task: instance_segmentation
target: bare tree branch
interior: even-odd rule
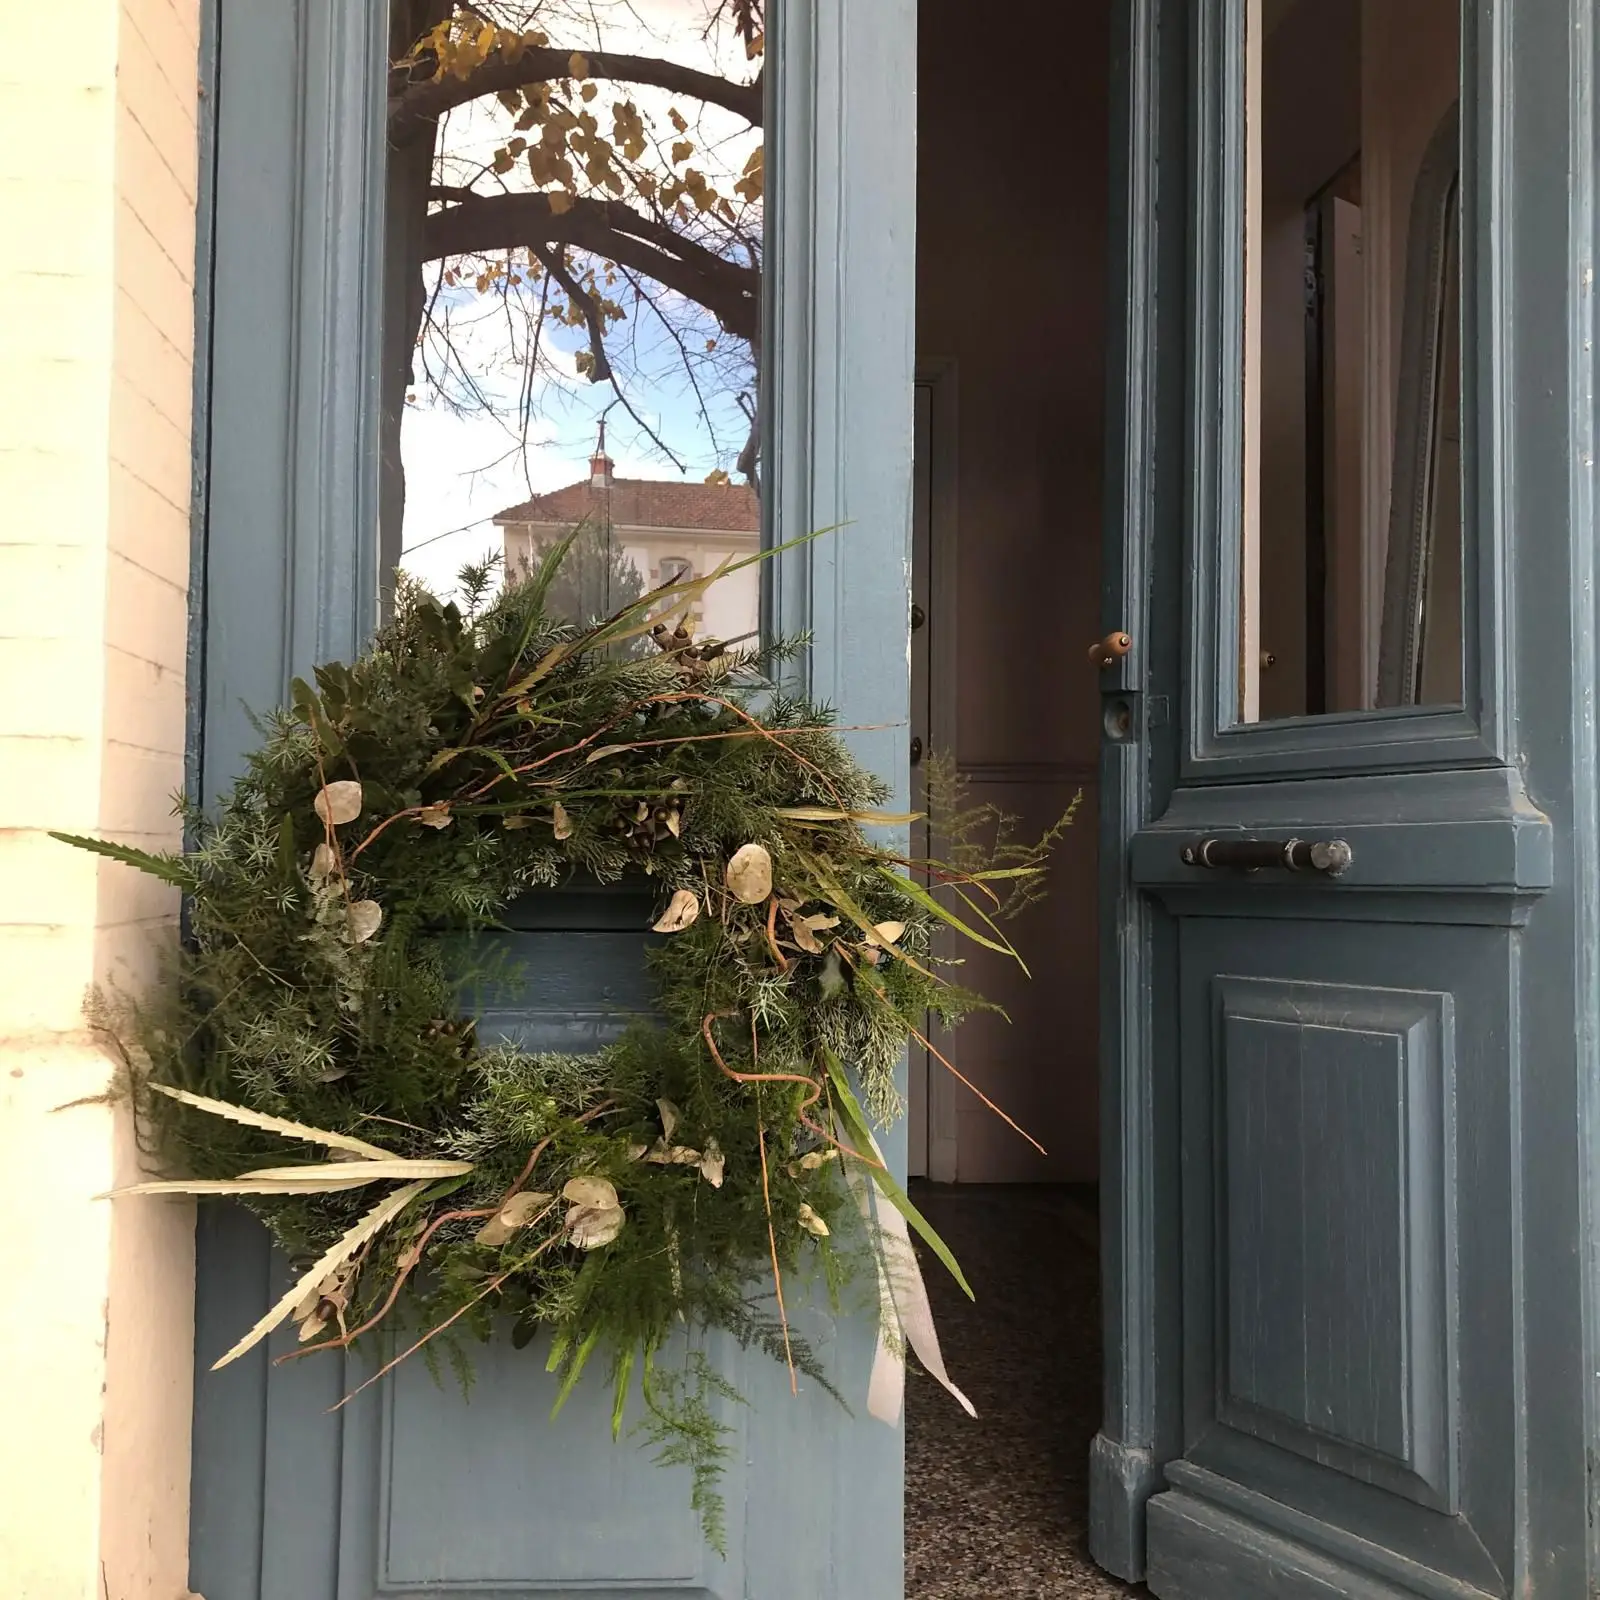
[[[591,383],[597,383],[611,379],[613,375],[604,340],[604,320],[594,297],[577,280],[567,268],[564,249],[559,248],[552,250],[538,244],[530,244],[530,249],[584,317],[588,335],[592,365],[588,375]]]
[[[543,191],[482,196],[460,191],[436,191],[434,195],[458,200],[427,217],[424,232],[424,259],[491,253],[519,246],[535,249],[567,244],[613,260],[680,293],[710,311],[728,332],[754,343],[758,339],[760,275],[756,269],[730,261],[618,201],[579,198],[558,214]]]
[[[391,146],[401,148],[421,137],[429,136],[437,118],[454,107],[490,94],[571,76],[571,51],[543,47],[526,49],[513,57],[498,49],[463,78],[452,75],[408,85],[389,98],[388,135]],[[747,85],[660,58],[606,52],[586,53],[589,77],[660,88],[726,109],[757,127],[762,126],[764,107],[764,73]]]
[[[676,347],[682,369],[694,395],[698,413],[705,426],[714,451],[719,451],[716,428],[699,381],[694,365],[680,331],[662,311],[655,297],[646,293],[638,275],[623,267],[623,275],[634,290],[636,305],[642,305],[650,312]]]

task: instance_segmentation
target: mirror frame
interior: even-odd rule
[[[1425,151],[1414,186],[1409,222],[1388,533],[1381,622],[1376,704],[1379,709],[1419,705],[1433,545],[1445,314],[1449,299],[1448,273],[1460,270],[1460,116],[1458,100],[1441,119]]]

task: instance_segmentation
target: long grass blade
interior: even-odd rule
[[[166,1084],[148,1083],[147,1088],[179,1102],[238,1123],[277,1133],[289,1139],[347,1151],[372,1159],[396,1160],[392,1152],[348,1135],[331,1132],[266,1114],[228,1102],[205,1097]]]
[[[334,1162],[256,1169],[240,1174],[241,1181],[271,1180],[314,1189],[324,1182],[336,1182],[341,1188],[386,1180],[436,1180],[467,1175],[474,1170],[474,1163],[458,1160],[392,1158],[357,1162]]]
[[[167,1195],[201,1197],[211,1195],[236,1195],[265,1194],[282,1195],[333,1192],[360,1186],[367,1180],[359,1176],[350,1182],[327,1180],[316,1186],[270,1179],[196,1179],[150,1180],[108,1191],[95,1197],[99,1199],[112,1199],[128,1196]]]
[[[229,1351],[213,1364],[212,1371],[224,1367],[251,1349],[287,1319],[301,1300],[406,1209],[427,1187],[426,1181],[417,1181],[391,1193],[346,1232]]]
[[[51,830],[49,837],[58,841],[133,867],[140,871],[186,891],[194,889],[196,881],[195,870],[183,856],[169,853],[152,853],[111,841]]]
[[[975,1294],[952,1251],[921,1213],[885,1166],[872,1168],[869,1175],[882,1194],[918,1233],[970,1299],[975,1300]],[[826,1051],[829,1078],[838,1101],[837,1108],[858,1150],[877,1150],[864,1112],[851,1089],[839,1058],[831,1051]]]
[[[982,934],[942,904],[912,879],[887,867],[879,866],[880,873],[898,889],[934,915],[976,943],[1020,961],[1020,957],[1009,942],[997,941]]]
[[[907,825],[922,819],[926,812],[892,812],[869,809],[850,810],[819,806],[774,807],[775,815],[795,821],[823,823],[837,821],[847,821],[872,826],[888,826]]]
[[[550,1415],[552,1421],[558,1417],[579,1380],[599,1342],[601,1330],[597,1327],[591,1330],[573,1352],[562,1377]]]

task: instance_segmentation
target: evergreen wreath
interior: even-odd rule
[[[459,606],[402,579],[393,617],[354,663],[326,665],[293,686],[291,707],[260,722],[261,744],[213,818],[188,808],[193,850],[166,856],[64,834],[57,836],[175,884],[187,898],[189,936],[147,994],[98,1003],[100,1020],[120,1048],[154,1163],[173,1175],[122,1192],[240,1195],[301,1271],[294,1286],[217,1364],[232,1360],[293,1318],[305,1353],[347,1347],[381,1327],[410,1326],[383,1372],[416,1350],[447,1350],[470,1377],[464,1334],[525,1344],[546,1330],[561,1400],[597,1358],[615,1386],[614,1428],[635,1391],[659,1460],[688,1466],[707,1537],[721,1546],[719,1398],[734,1398],[701,1350],[663,1358],[674,1328],[719,1329],[828,1384],[784,1312],[784,1286],[813,1281],[837,1304],[865,1269],[886,1323],[897,1322],[876,1215],[904,1218],[964,1285],[959,1267],[885,1167],[871,1132],[900,1113],[895,1072],[908,1040],[922,1040],[928,1015],[948,1026],[981,1002],[946,979],[933,945],[938,926],[1015,956],[999,924],[1039,893],[1044,859],[1072,812],[1035,844],[1014,843],[1009,819],[987,806],[959,811],[944,773],[943,862],[913,861],[863,830],[913,820],[881,811],[888,788],[856,764],[825,711],[773,686],[774,652],[695,645],[681,621],[712,578],[669,585],[585,628],[548,615],[549,588],[571,539],[491,599],[489,568],[467,569]],[[593,1055],[534,1054],[475,1032],[473,990],[499,973],[487,931],[518,898],[574,879],[649,881],[660,896],[651,951],[660,1017]]]

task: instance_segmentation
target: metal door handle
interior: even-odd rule
[[[1128,654],[1132,646],[1131,637],[1124,631],[1114,631],[1090,647],[1088,654],[1091,664],[1100,668],[1108,668]]]
[[[1352,847],[1344,840],[1307,841],[1298,839],[1270,840],[1243,838],[1211,838],[1184,845],[1181,859],[1187,865],[1206,868],[1251,871],[1263,869],[1281,869],[1293,872],[1312,871],[1331,877],[1341,876],[1353,862]]]

